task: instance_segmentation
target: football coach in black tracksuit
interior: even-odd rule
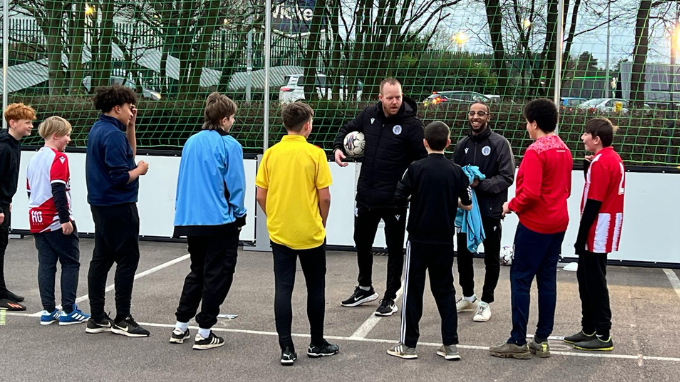
[[[426,157],[427,153],[423,144],[423,125],[416,115],[417,107],[414,101],[403,97],[401,85],[396,79],[388,78],[381,82],[380,87],[379,102],[375,105],[368,107],[353,120],[345,124],[338,133],[334,142],[334,154],[336,163],[341,166],[346,166],[343,145],[344,138],[350,132],[355,131],[364,132],[366,146],[357,188],[355,216],[354,239],[357,252],[359,270],[358,285],[351,297],[342,302],[342,306],[357,306],[377,299],[378,295],[372,287],[372,265],[373,261],[371,250],[380,219],[385,222],[385,233],[388,250],[387,285],[384,296],[375,314],[381,316],[389,316],[397,311],[395,300],[397,291],[400,287],[403,267],[403,248],[406,220],[406,205],[397,205],[394,197],[397,185],[410,163]]]
[[[471,105],[468,114],[470,133],[459,141],[454,149],[453,162],[461,166],[470,165],[477,166],[485,176],[485,180],[475,180],[471,185],[475,190],[482,218],[482,223],[486,237],[484,241],[485,277],[481,299],[472,320],[478,322],[489,321],[491,314],[489,304],[494,301],[494,291],[498,281],[500,269],[501,225],[503,205],[507,200],[508,189],[514,181],[515,167],[514,157],[509,142],[501,135],[490,130],[490,110],[487,104],[478,102]],[[457,237],[459,282],[462,288],[463,295],[456,304],[458,312],[472,309],[477,301],[474,291],[473,255],[468,251],[466,234],[458,232]]]

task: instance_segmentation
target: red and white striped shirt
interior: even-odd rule
[[[27,190],[29,194],[29,214],[30,232],[35,233],[54,231],[62,228],[54,201],[51,187],[52,183],[63,183],[65,186],[70,218],[74,220],[71,208],[70,183],[70,174],[67,156],[63,153],[46,146],[41,148],[38,152],[29,162],[27,169]]]
[[[599,253],[610,253],[618,250],[623,219],[624,196],[625,186],[625,170],[621,157],[610,147],[604,147],[593,159],[588,169],[581,205],[582,213],[587,199],[598,201],[602,202],[597,218],[590,228],[586,245],[586,249],[590,252]]]

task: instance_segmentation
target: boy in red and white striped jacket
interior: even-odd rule
[[[606,277],[607,254],[618,250],[623,219],[625,180],[625,169],[621,158],[611,146],[616,128],[607,118],[596,118],[588,121],[584,133],[581,138],[587,151],[595,153],[586,157],[584,169],[586,179],[581,205],[581,219],[574,252],[579,255],[577,276],[579,285],[579,292],[582,303],[582,330],[578,333],[564,338],[565,342],[574,344],[574,349],[585,350],[612,351],[613,347],[610,333],[611,325],[611,312]]]

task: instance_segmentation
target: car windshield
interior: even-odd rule
[[[582,103],[583,100],[581,99],[568,99],[567,101],[567,105],[572,106],[576,106]]]
[[[581,105],[590,106],[595,106],[607,100],[608,99],[600,98],[595,98],[597,99],[592,99],[582,103]]]

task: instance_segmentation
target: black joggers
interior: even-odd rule
[[[6,287],[4,275],[4,262],[5,252],[8,245],[9,238],[9,234],[11,223],[11,214],[10,210],[9,205],[2,205],[5,217],[3,221],[0,225],[0,299],[4,299],[8,291]]]
[[[136,203],[131,203],[113,206],[90,206],[95,226],[95,245],[88,273],[88,291],[90,302],[91,316],[98,321],[105,317],[105,291],[108,273],[115,262],[117,264],[114,281],[115,281],[116,322],[130,315],[131,298],[135,273],[137,269],[140,257],[138,237],[139,233],[139,218]]]
[[[303,250],[295,250],[283,245],[271,242],[273,252],[275,283],[275,313],[276,329],[279,336],[279,343],[282,350],[286,347],[295,348],[291,336],[292,314],[292,306],[291,301],[295,280],[297,256],[299,257],[302,270],[305,278],[307,290],[307,313],[310,325],[311,339],[311,344],[319,346],[323,344],[323,339],[325,304],[325,287],[326,261],[325,244],[315,248]]]
[[[486,238],[483,243],[484,247],[485,276],[482,292],[481,301],[488,303],[494,302],[494,292],[499,279],[500,269],[500,253],[501,245],[502,227],[500,219],[482,217],[482,223]],[[473,255],[467,248],[467,235],[464,233],[457,233],[457,248],[459,283],[462,289],[463,296],[470,297],[474,295],[474,278]]]
[[[373,256],[371,252],[373,244],[380,220],[385,222],[385,234],[388,251],[387,278],[387,284],[384,297],[394,300],[396,297],[396,293],[401,286],[401,279],[403,268],[404,253],[403,248],[406,223],[406,208],[369,208],[358,203],[355,214],[354,240],[357,251],[358,264],[359,268],[358,284],[365,287],[372,286],[372,274]]]
[[[583,254],[579,255],[577,273],[577,277],[580,297],[582,304],[582,328],[584,333],[590,334],[594,332],[607,338],[611,328],[611,315],[610,302],[606,277],[607,253],[594,253],[588,252]]]
[[[191,261],[191,272],[186,276],[176,315],[178,322],[187,322],[195,316],[199,327],[203,329],[209,329],[216,323],[220,307],[226,298],[232,284],[237,258],[237,252],[240,232],[234,227],[225,234],[210,236],[188,236],[188,249]],[[196,315],[200,303],[201,305],[201,312]]]
[[[443,344],[447,345],[458,344],[457,325],[457,316],[453,275],[453,244],[444,245],[408,242],[407,247],[404,294],[402,301],[402,314],[400,338],[400,342],[409,347],[416,347],[419,336],[419,324],[423,311],[423,297],[427,272],[429,272],[430,288],[435,299],[441,319],[441,332]]]

